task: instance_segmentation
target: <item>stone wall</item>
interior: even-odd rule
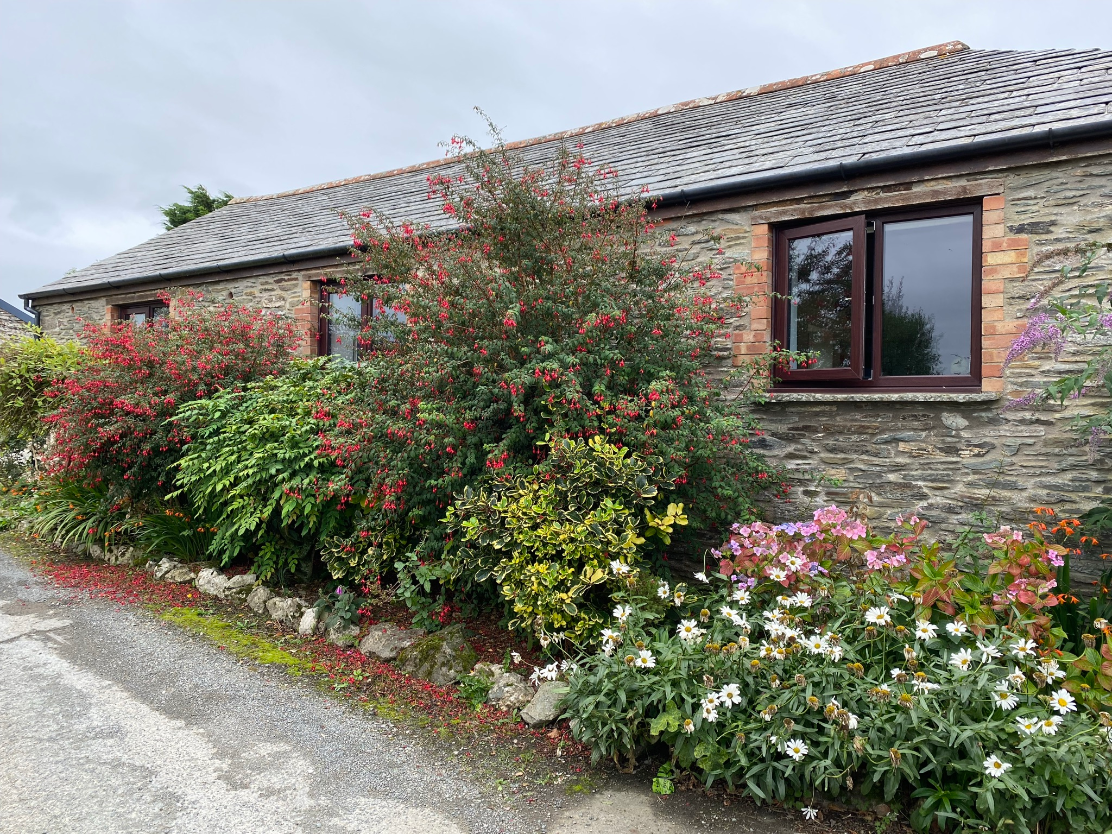
[[[339,268],[285,271],[276,266],[273,271],[194,284],[153,285],[134,290],[75,300],[44,299],[36,302],[44,334],[68,340],[79,338],[85,323],[100,324],[119,316],[119,308],[169,295],[172,310],[176,301],[193,291],[201,294],[201,304],[237,303],[275,314],[287,315],[294,319],[303,333],[302,355],[315,355],[318,289],[320,282]]]
[[[934,533],[964,530],[978,510],[1011,522],[1026,523],[1030,507],[1049,506],[1073,515],[1112,495],[1112,444],[1104,445],[1090,464],[1088,446],[1069,430],[1071,419],[1108,405],[1099,395],[1060,407],[1002,412],[1004,403],[1083,365],[1094,347],[1071,344],[1058,363],[1046,351],[1002,369],[1006,349],[1024,326],[1027,302],[1061,266],[1062,258],[1031,268],[1041,252],[1082,242],[1112,240],[1112,152],[1082,158],[903,183],[895,182],[856,190],[668,218],[669,230],[690,243],[709,230],[722,234],[726,276],[714,291],[723,298],[734,292],[757,297],[736,323],[733,346],[735,366],[766,350],[770,337],[769,304],[760,294],[770,289],[770,222],[868,210],[907,206],[945,194],[983,194],[984,240],[982,352],[984,381],[981,394],[776,393],[769,404],[755,407],[768,434],[754,444],[787,470],[792,487],[789,500],[768,505],[768,514],[779,520],[796,519],[827,503],[855,504],[876,521],[910,510],[931,520]],[[1089,273],[1086,283],[1108,282],[1111,271],[1107,259]],[[1054,292],[1064,294],[1075,288],[1067,283]]]
[[[18,317],[0,308],[0,343],[11,339],[18,338],[26,334],[26,323]]]

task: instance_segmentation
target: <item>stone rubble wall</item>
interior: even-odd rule
[[[0,343],[13,339],[17,339],[22,337],[27,334],[27,325],[22,319],[7,312],[6,310],[0,309]]]

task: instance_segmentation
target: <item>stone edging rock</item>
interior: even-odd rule
[[[356,626],[325,628],[316,609],[300,598],[278,596],[270,589],[260,584],[253,573],[228,577],[217,569],[209,567],[196,571],[190,566],[168,557],[149,561],[145,568],[155,579],[171,582],[193,582],[200,593],[217,598],[239,600],[256,614],[265,615],[307,637],[323,635],[329,643],[346,648],[357,646],[361,653],[385,662],[393,661],[400,671],[442,686],[453,684],[462,676],[470,674],[486,678],[492,684],[486,703],[512,711],[520,710],[522,720],[532,728],[556,721],[560,713],[560,702],[567,689],[567,684],[544,681],[535,691],[520,674],[504,670],[500,664],[478,663],[478,654],[466,641],[463,626],[457,623],[430,635],[422,629],[406,629],[389,622],[371,625],[360,641],[360,629]],[[91,548],[82,553],[112,564],[134,564],[136,556],[131,548],[95,553]]]

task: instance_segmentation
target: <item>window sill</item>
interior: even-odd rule
[[[780,391],[770,392],[768,404],[787,403],[822,402],[937,402],[958,403],[991,402],[1002,398],[1004,393],[992,392],[947,392],[943,391],[931,392],[926,391],[914,392],[887,392],[869,391],[814,392]]]

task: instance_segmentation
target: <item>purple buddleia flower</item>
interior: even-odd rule
[[[1012,399],[1001,408],[1001,411],[1004,412],[1019,408],[1025,408],[1035,404],[1041,397],[1043,392],[1036,390],[1018,398]]]
[[[1053,345],[1055,362],[1059,358],[1065,344],[1065,336],[1059,324],[1061,316],[1052,319],[1048,313],[1041,313],[1031,318],[1022,334],[1013,342],[1003,364],[1004,368],[1008,367],[1010,363],[1032,350],[1047,345]]]
[[[1101,315],[1098,322],[1102,328],[1108,329],[1112,329],[1112,312]]]
[[[1097,450],[1104,440],[1110,436],[1107,427],[1101,426],[1092,426],[1088,444],[1088,457],[1090,463],[1094,462],[1097,454]]]

